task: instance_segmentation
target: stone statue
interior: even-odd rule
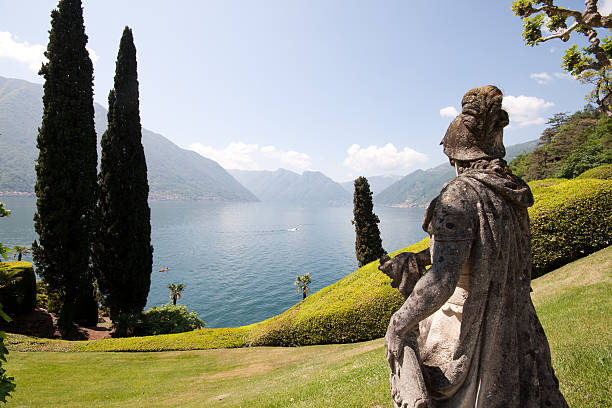
[[[493,85],[471,89],[462,98],[462,112],[451,123],[443,140],[444,151],[457,171],[457,177],[446,184],[437,198],[432,201],[426,212],[423,227],[431,236],[430,248],[418,254],[404,253],[393,258],[383,257],[379,268],[393,279],[392,283],[406,298],[405,303],[391,318],[385,339],[387,359],[391,370],[391,391],[396,408],[429,407],[567,407],[552,368],[548,343],[530,298],[531,256],[528,209],[533,203],[533,197],[527,183],[512,174],[504,159],[503,129],[508,123],[508,115],[502,108],[502,92]]]

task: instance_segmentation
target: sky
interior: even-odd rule
[[[447,161],[439,143],[451,121],[458,112],[463,94],[473,87],[492,84],[504,91],[504,106],[510,113],[510,125],[505,129],[504,144],[511,145],[539,138],[547,119],[557,112],[573,112],[583,107],[589,88],[563,73],[560,63],[564,50],[572,44],[554,40],[535,47],[526,47],[521,37],[522,21],[510,11],[511,1],[471,0],[404,1],[292,0],[215,0],[163,2],[158,0],[104,1],[84,0],[83,5],[88,46],[94,65],[95,101],[106,107],[108,93],[112,86],[119,42],[124,26],[132,27],[137,53],[142,127],[163,135],[180,146],[219,162],[225,169],[319,171],[342,183],[358,176],[405,175],[419,168],[426,169]],[[0,76],[42,83],[37,73],[47,44],[51,10],[57,6],[57,0],[0,1]],[[567,8],[584,10],[583,0],[556,1]],[[607,14],[612,12],[612,0],[600,0],[599,8]]]

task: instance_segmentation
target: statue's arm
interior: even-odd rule
[[[389,329],[396,336],[404,336],[422,320],[426,318],[437,310],[448,300],[455,290],[461,271],[469,256],[472,240],[460,240],[458,241],[436,241],[431,251],[432,266],[418,281],[411,293],[399,310],[393,315],[390,322]]]

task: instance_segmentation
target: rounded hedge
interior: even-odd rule
[[[251,346],[297,346],[330,343],[345,343],[368,340],[380,337],[385,334],[391,315],[402,305],[404,300],[397,290],[390,286],[391,279],[378,270],[378,260],[366,265],[339,281],[311,295],[285,312],[255,325],[248,338],[247,344]],[[407,251],[418,252],[428,247],[429,237],[407,248],[394,252],[391,256]]]
[[[606,247],[612,243],[612,181],[587,178],[570,180],[547,186],[540,186],[530,183],[535,199],[535,204],[529,210],[531,229],[532,259],[532,277],[538,277],[567,263]]]
[[[153,335],[179,333],[199,329],[204,327],[205,323],[199,319],[196,312],[189,312],[186,306],[180,304],[176,305],[170,303],[157,307],[152,307],[143,313],[143,322],[144,330],[146,335]]]
[[[0,272],[11,274],[16,280],[0,289],[0,302],[5,313],[13,317],[32,311],[36,305],[36,279],[31,262],[17,261],[13,262],[6,262],[0,263]]]
[[[576,178],[580,179],[593,178],[595,179],[610,180],[612,179],[612,164],[605,164],[607,165],[602,165],[588,170],[576,177]]]

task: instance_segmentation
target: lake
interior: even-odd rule
[[[352,223],[352,207],[322,207],[312,208],[266,203],[223,203],[203,201],[151,201],[152,243],[154,247],[153,273],[147,307],[161,305],[169,301],[167,284],[181,282],[186,286],[179,302],[198,314],[208,327],[233,327],[257,322],[281,313],[302,299],[294,283],[296,275],[310,274],[312,278],[311,291],[316,291],[337,281],[355,270],[357,266],[354,250],[355,231]],[[418,241],[426,236],[421,227],[424,208],[408,208],[375,207],[374,211],[379,217],[384,249],[390,252]],[[30,245],[36,237],[32,219],[35,209],[35,199],[30,197],[1,197],[12,215],[0,220],[0,241],[7,245]],[[168,272],[157,272],[168,266]],[[31,257],[27,256],[23,259],[31,262]]]

